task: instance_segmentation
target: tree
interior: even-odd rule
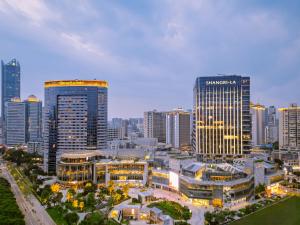
[[[129,197],[128,196],[129,190],[129,184],[125,184],[122,188],[123,193],[125,198]]]
[[[60,185],[57,183],[55,183],[51,185],[51,191],[54,193],[56,193],[60,191]]]
[[[90,193],[87,195],[86,206],[92,208],[92,210],[94,209],[96,204],[95,195],[94,193]]]
[[[259,184],[255,189],[255,194],[261,194],[265,192],[266,188],[267,187],[263,184]]]
[[[43,204],[47,204],[49,201],[51,195],[51,191],[48,189],[46,188],[45,187],[41,193],[41,200]]]
[[[73,212],[69,213],[67,213],[64,218],[66,221],[68,225],[76,225],[79,220],[79,215],[78,217],[77,213]]]
[[[101,225],[105,224],[105,219],[104,215],[98,212],[94,212],[94,213],[87,214],[84,219],[80,224],[81,225]]]
[[[78,208],[78,200],[76,198],[72,203],[72,205],[74,208]]]
[[[60,192],[58,192],[58,194],[57,192],[53,198],[53,202],[54,204],[61,203],[62,197],[63,199],[63,194]]]
[[[112,192],[114,192],[115,188],[115,185],[113,181],[111,179],[108,184],[108,191],[111,196]]]
[[[88,182],[84,187],[84,193],[83,191],[84,195],[85,195],[91,192],[95,192],[96,188],[96,184],[95,186],[92,182]]]
[[[114,204],[118,204],[122,197],[122,195],[118,193],[115,193],[113,196]]]
[[[82,211],[84,207],[84,202],[82,200],[79,204],[79,207],[81,210]]]

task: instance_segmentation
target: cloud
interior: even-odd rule
[[[298,79],[300,75],[298,60],[300,55],[299,40],[300,29],[297,23],[300,19],[298,14],[282,13],[282,8],[289,10],[285,3],[265,4],[259,2],[199,0],[158,1],[124,3],[120,1],[75,1],[43,1],[31,0],[23,1],[12,0],[8,1],[0,1],[0,31],[2,36],[7,38],[7,42],[13,40],[7,36],[12,35],[17,47],[23,47],[20,43],[25,40],[28,47],[39,52],[49,63],[58,64],[55,68],[45,71],[37,66],[32,74],[56,74],[59,67],[59,75],[77,73],[85,77],[90,73],[110,80],[113,101],[121,101],[130,108],[135,108],[135,115],[149,109],[153,105],[157,108],[173,108],[179,105],[191,109],[193,83],[196,77],[202,75],[214,75],[219,73],[242,74],[251,75],[253,85],[252,90],[254,101],[259,96],[262,104],[281,104],[286,101],[291,101],[300,94],[291,92],[287,87],[294,87],[292,81]],[[277,96],[281,82],[285,82],[287,92],[286,96]],[[124,113],[117,109],[119,103],[114,102],[112,112]],[[22,51],[21,55],[26,58],[30,54]],[[266,81],[271,87],[265,92]],[[27,59],[39,62],[40,58]],[[8,47],[0,43],[3,50]],[[290,74],[285,79],[282,74]],[[130,114],[128,109],[123,115]]]
[[[46,22],[48,21],[59,20],[60,18],[59,14],[53,11],[46,5],[44,1],[40,0],[30,0],[26,1],[22,0],[4,0],[0,5],[0,10],[4,13],[8,14],[12,14],[16,16],[20,16],[30,21],[32,24],[40,26]]]

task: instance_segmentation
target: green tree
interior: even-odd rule
[[[73,212],[69,213],[67,213],[64,218],[66,221],[68,225],[76,225],[79,220],[79,217],[77,213]]]
[[[94,212],[94,213],[87,214],[84,219],[85,220],[81,221],[80,225],[104,225],[105,223],[105,219],[104,215],[98,212]]]
[[[92,209],[93,211],[95,208],[96,203],[95,194],[93,193],[89,193],[87,196],[86,202],[86,206]]]

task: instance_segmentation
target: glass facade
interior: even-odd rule
[[[6,140],[5,121],[5,103],[11,101],[12,98],[20,98],[20,66],[19,62],[15,59],[12,59],[11,61],[6,64],[2,61],[1,60],[2,78],[2,86],[1,88],[2,92],[1,103],[1,114],[3,123],[3,127],[4,141],[6,144]]]
[[[22,101],[18,98],[14,98],[9,102],[5,102],[5,113],[6,117],[5,121],[6,133],[6,144],[9,146],[13,146],[25,144],[31,142],[42,143],[42,102],[38,100],[35,96],[30,96],[26,101]]]
[[[25,102],[17,101],[5,102],[5,111],[6,119],[5,117],[6,138],[6,143],[8,146],[12,146],[21,145],[25,144],[27,140],[27,132],[26,132],[28,127],[26,121],[26,106]]]
[[[106,148],[107,124],[107,83],[103,81],[75,81],[50,81],[45,83],[44,140],[45,149],[44,160],[45,171],[51,173],[55,173],[56,169],[56,163],[62,153],[76,151],[102,149]],[[103,82],[99,84],[98,82]]]
[[[234,76],[224,76],[202,77],[197,78],[194,89],[194,122],[193,147],[200,157],[200,160],[209,160],[222,161],[222,160],[234,157],[239,157],[249,152],[251,145],[251,128],[250,105],[250,77]]]

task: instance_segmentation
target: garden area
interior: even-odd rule
[[[13,193],[12,194],[11,188],[9,183],[6,179],[2,178],[0,178],[0,224],[7,225],[25,225],[24,216],[20,210],[16,202],[16,200]]]
[[[70,225],[74,224],[87,225],[113,225],[118,224],[117,222],[108,218],[108,214],[112,207],[128,199],[129,186],[125,185],[120,188],[116,188],[113,182],[110,182],[107,188],[103,187],[98,188],[92,182],[88,182],[80,189],[76,187],[64,189],[57,183],[40,188],[37,192],[41,198],[41,202],[47,207],[47,211],[49,214],[58,225]]]
[[[113,181],[109,182],[108,186],[99,188],[90,181],[83,185],[70,188],[65,187],[57,183],[50,185],[44,185],[44,182],[47,177],[39,166],[42,160],[39,155],[25,152],[21,149],[12,149],[5,151],[3,159],[9,161],[8,168],[24,195],[34,194],[45,208],[57,225],[71,225],[75,224],[86,225],[117,225],[117,222],[108,218],[108,213],[113,206],[121,203],[129,198],[128,194],[129,186],[125,185],[121,187],[116,187]]]
[[[163,214],[169,215],[171,217],[175,220],[182,220],[186,221],[190,219],[192,215],[188,207],[180,205],[179,203],[172,201],[161,201],[159,202],[155,202],[148,205],[149,208],[151,208],[155,207],[163,211]]]

